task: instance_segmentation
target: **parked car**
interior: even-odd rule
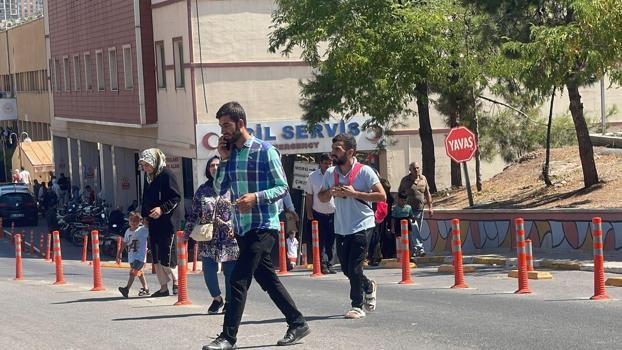
[[[28,192],[14,191],[16,192],[4,192],[4,194],[0,195],[0,217],[2,217],[4,222],[21,222],[31,226],[36,226],[38,223],[38,210],[36,202],[32,194]]]

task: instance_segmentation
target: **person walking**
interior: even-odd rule
[[[132,211],[128,216],[129,227],[124,234],[123,242],[128,250],[127,258],[131,268],[129,272],[128,280],[125,287],[119,287],[118,290],[127,299],[130,289],[136,277],[138,277],[142,287],[138,292],[138,296],[146,296],[150,295],[148,284],[144,276],[144,266],[146,262],[148,239],[148,230],[141,224],[142,218],[139,212]],[[122,257],[122,251],[117,251],[117,261],[120,261]]]
[[[213,238],[209,241],[203,243],[200,255],[202,259],[204,280],[213,300],[208,309],[208,314],[217,314],[222,309],[226,310],[227,304],[231,299],[231,275],[239,255],[239,250],[232,226],[232,215],[230,197],[229,193],[219,197],[213,189],[214,177],[220,163],[220,158],[215,156],[208,160],[205,171],[207,181],[200,186],[194,194],[191,213],[185,227],[185,239],[189,238],[196,224],[213,223]],[[219,262],[221,263],[225,279],[225,299],[222,298],[217,276]],[[200,242],[195,242],[195,249],[197,249]]]
[[[409,244],[409,248],[413,256],[425,256],[425,252],[422,241],[421,232],[423,221],[423,215],[425,206],[424,201],[427,203],[430,217],[433,216],[432,198],[429,190],[429,186],[426,177],[421,174],[420,166],[418,162],[412,162],[409,167],[409,174],[403,177],[398,188],[398,193],[405,192],[408,197],[407,202],[411,207],[415,215],[414,232],[414,240],[410,240]]]
[[[139,162],[146,176],[143,191],[141,214],[146,221],[149,232],[149,241],[158,280],[160,284],[160,289],[152,294],[151,297],[163,297],[169,295],[168,282],[172,280],[172,293],[177,294],[177,262],[174,241],[175,232],[181,225],[180,211],[178,208],[181,198],[178,182],[173,172],[167,168],[165,155],[158,148],[151,148],[141,152]]]
[[[204,346],[203,350],[236,349],[237,335],[246,301],[247,293],[253,278],[270,297],[285,317],[288,327],[285,336],[276,343],[281,346],[295,344],[310,333],[310,328],[289,294],[276,275],[270,254],[276,240],[280,226],[276,201],[284,196],[287,191],[287,183],[278,152],[273,146],[251,135],[247,127],[246,113],[238,102],[229,102],[222,106],[216,114],[222,134],[219,140],[218,151],[221,157],[221,163],[214,181],[214,189],[220,196],[231,190],[231,200],[235,203],[234,224],[240,250],[240,255],[231,277],[231,299],[225,313],[222,333],[209,344]]]
[[[309,174],[305,189],[306,196],[305,199],[305,205],[307,214],[307,218],[310,222],[314,220],[318,221],[319,240],[321,259],[321,272],[324,274],[336,274],[332,266],[335,238],[334,223],[334,219],[335,207],[333,199],[325,203],[319,200],[318,196],[324,185],[324,176],[328,168],[332,166],[332,160],[328,154],[321,154],[318,169]]]
[[[386,195],[378,177],[371,167],[359,163],[355,157],[357,144],[353,135],[347,133],[338,135],[332,139],[332,156],[335,166],[328,169],[324,177],[324,185],[318,196],[322,202],[327,203],[333,198],[336,207],[335,218],[335,228],[337,252],[343,272],[348,278],[350,282],[350,289],[351,309],[345,313],[345,318],[352,319],[359,319],[366,316],[364,309],[369,312],[375,311],[376,305],[377,283],[364,276],[363,265],[366,258],[370,238],[376,226],[371,202],[386,201]]]

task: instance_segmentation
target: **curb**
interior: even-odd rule
[[[622,277],[611,277],[607,279],[605,284],[608,286],[611,286],[622,287]]]

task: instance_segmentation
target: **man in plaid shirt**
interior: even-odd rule
[[[238,102],[229,102],[221,107],[216,114],[222,133],[218,148],[221,158],[221,163],[214,182],[215,191],[221,195],[230,190],[232,201],[235,205],[234,216],[235,229],[241,254],[231,275],[231,295],[225,315],[222,333],[213,341],[202,348],[205,350],[236,349],[237,333],[244,309],[248,289],[254,277],[284,315],[288,324],[288,329],[284,337],[278,341],[277,345],[293,345],[311,332],[308,325],[289,294],[275,273],[271,257],[271,251],[276,241],[280,227],[277,201],[287,193],[288,189],[279,154],[273,146],[252,136],[246,128],[246,113]]]

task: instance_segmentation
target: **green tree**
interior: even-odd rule
[[[370,0],[319,1],[309,0],[277,0],[278,9],[273,14],[273,31],[270,37],[270,51],[290,55],[297,46],[302,50],[302,58],[314,68],[315,72],[309,80],[302,82],[302,106],[305,112],[303,117],[311,127],[335,114],[343,115],[347,118],[357,114],[369,115],[371,119],[366,126],[379,126],[386,130],[402,125],[405,117],[413,116],[416,112],[409,107],[416,101],[417,105],[422,143],[422,154],[423,172],[430,182],[431,189],[436,191],[434,147],[429,112],[429,86],[442,77],[442,53],[449,43],[444,32],[447,27],[446,1]]]
[[[598,175],[594,159],[592,146],[579,91],[579,87],[591,84],[606,74],[616,83],[620,82],[622,75],[619,68],[619,60],[622,55],[622,0],[500,0],[496,1],[478,0],[465,0],[466,3],[475,4],[496,18],[498,25],[496,34],[504,41],[501,48],[505,61],[500,63],[498,74],[502,77],[510,77],[519,81],[528,89],[542,96],[549,95],[554,88],[565,88],[568,92],[571,113],[579,148],[585,187],[590,187],[598,182]]]

